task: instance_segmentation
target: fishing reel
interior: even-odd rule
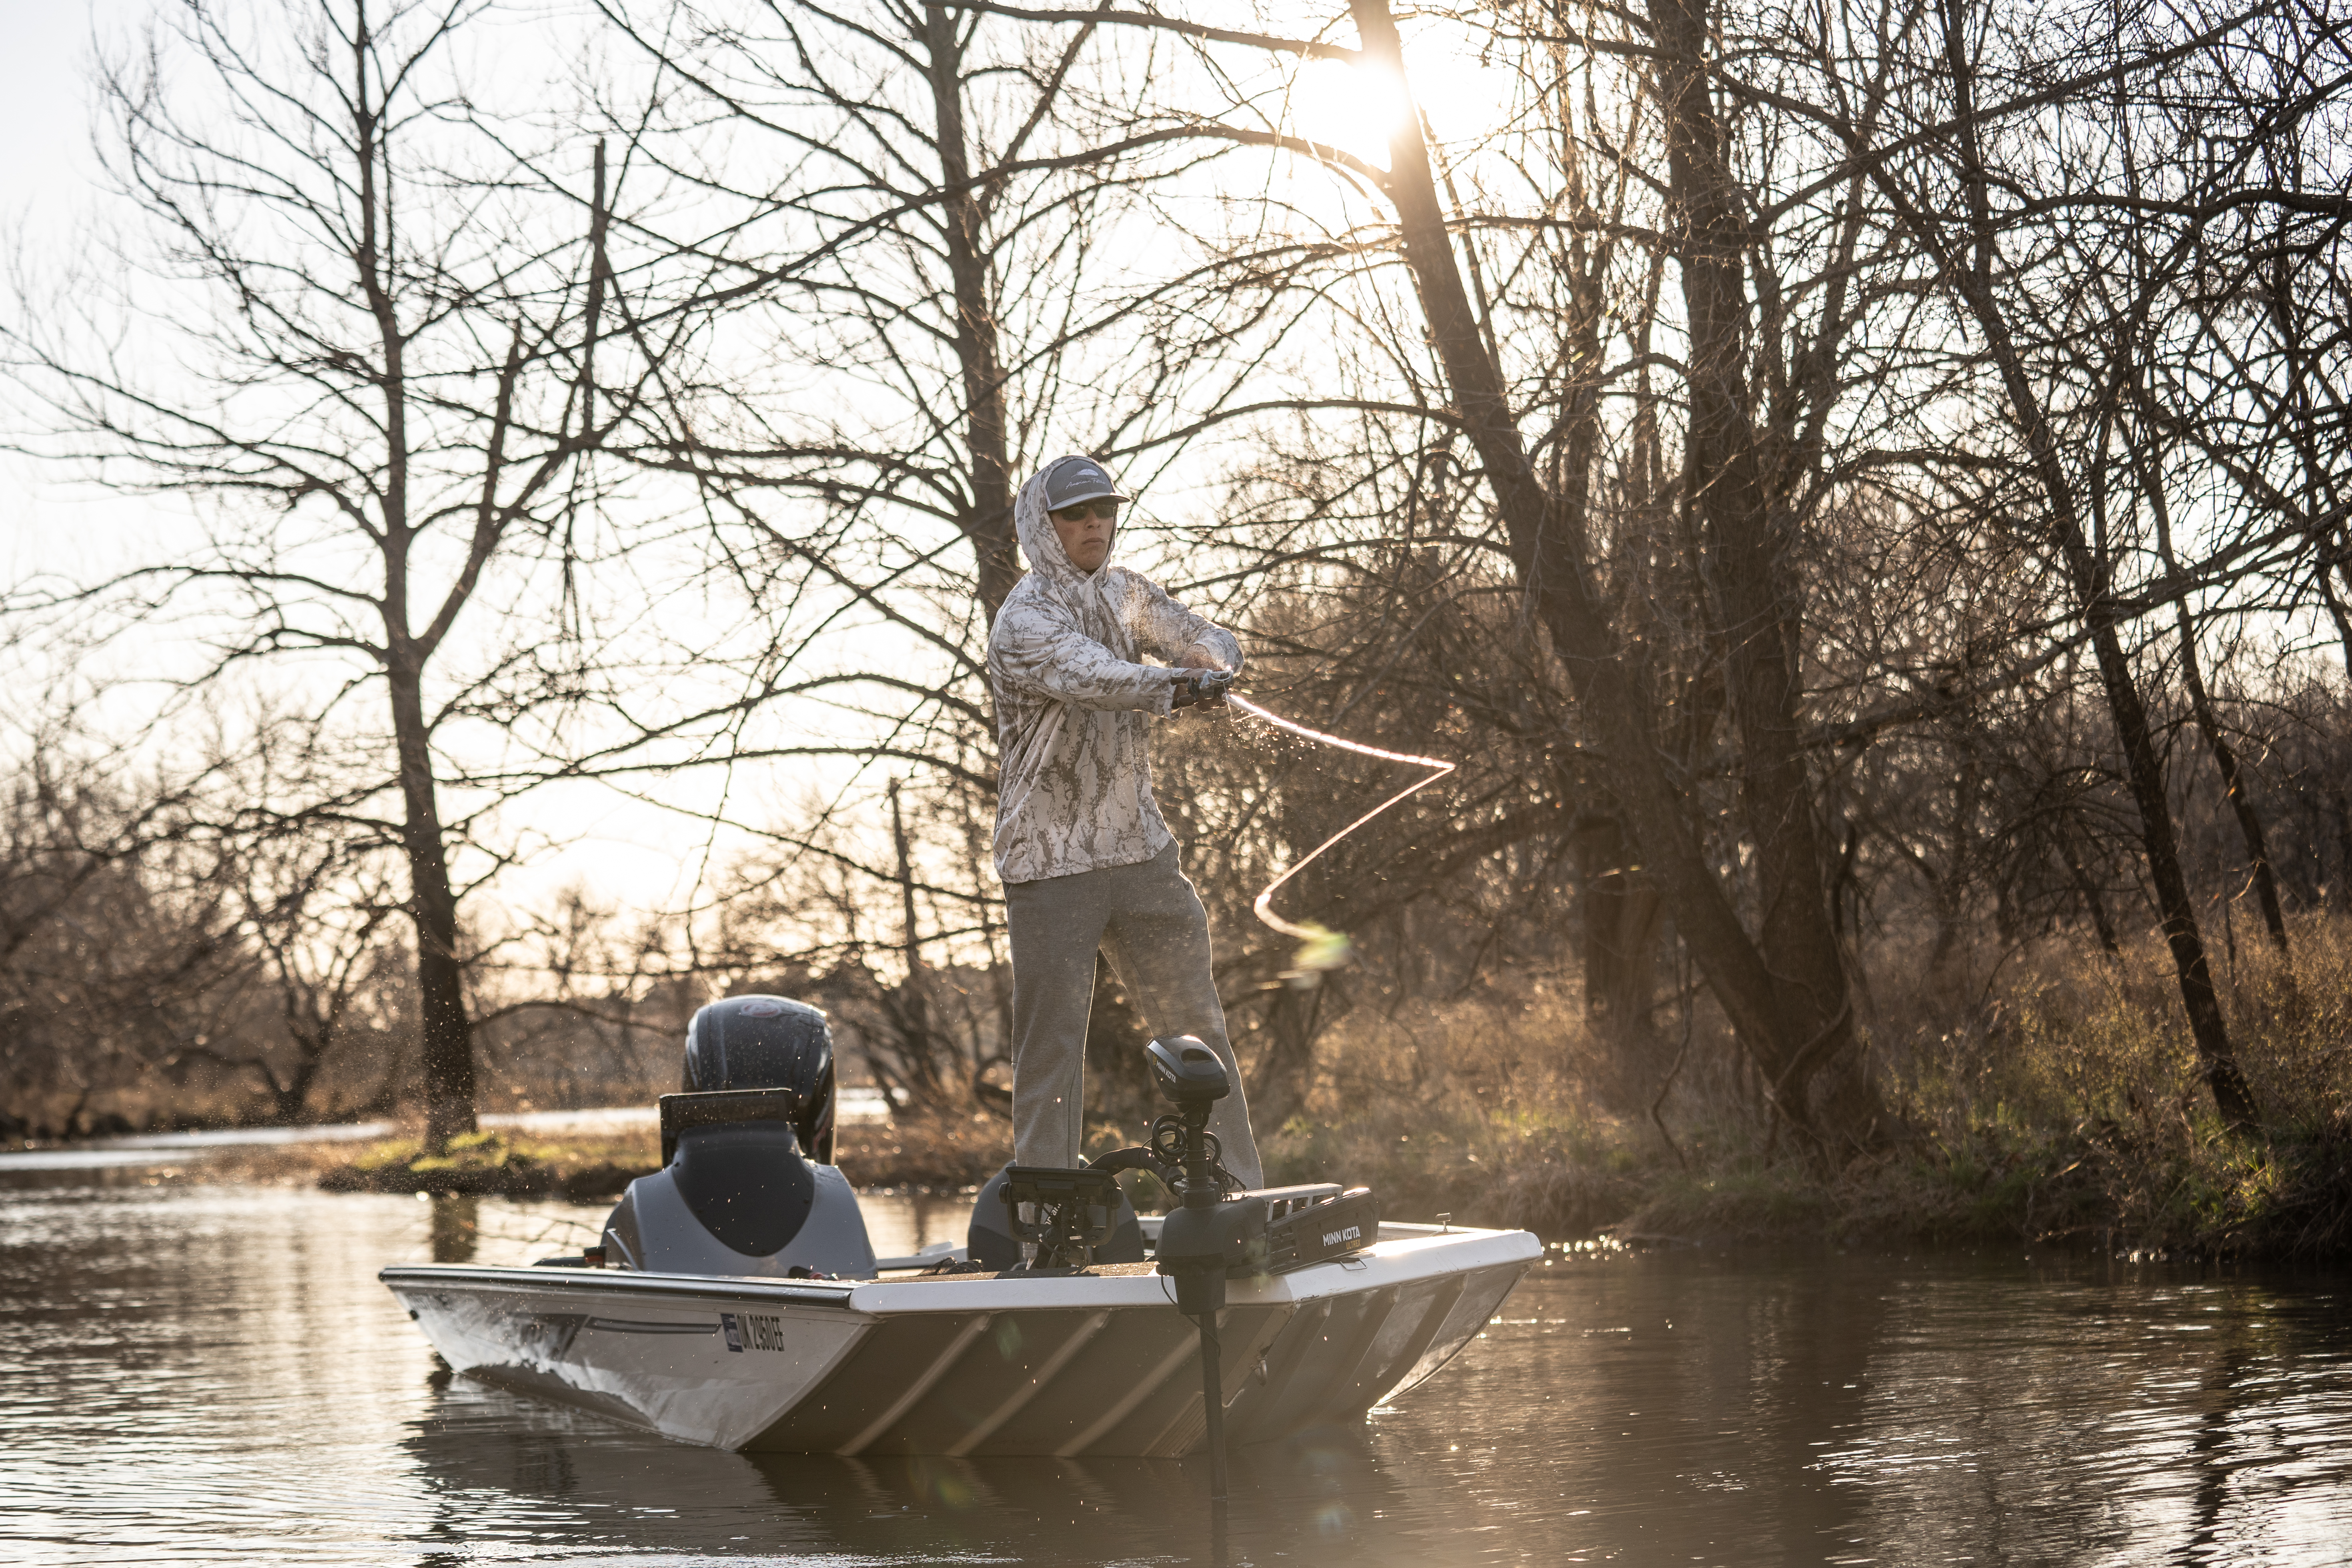
[[[1210,708],[1223,708],[1226,697],[1238,678],[1237,672],[1219,669],[1192,669],[1185,672],[1174,688],[1171,701],[1171,710],[1196,706]]]

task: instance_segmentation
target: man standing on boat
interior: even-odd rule
[[[1016,1161],[1066,1169],[1079,1163],[1083,1128],[1083,1058],[1098,948],[1105,950],[1155,1036],[1196,1035],[1224,1062],[1234,1089],[1211,1118],[1226,1168],[1251,1188],[1262,1184],[1262,1168],[1213,978],[1206,910],[1179,865],[1179,848],[1153,798],[1150,765],[1150,722],[1181,707],[1220,702],[1243,664],[1234,635],[1178,604],[1147,577],[1108,563],[1123,495],[1092,458],[1067,456],[1050,462],[1023,487],[1014,504],[1015,532],[1030,569],[1007,597],[994,623],[987,662],[998,714],[1002,771],[993,862],[1005,889],[1013,971],[1013,1066]]]

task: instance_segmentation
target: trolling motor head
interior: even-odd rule
[[[1155,1083],[1164,1097],[1176,1104],[1188,1123],[1204,1126],[1213,1103],[1231,1094],[1231,1079],[1222,1061],[1200,1038],[1190,1035],[1150,1041],[1147,1048],[1150,1066]]]
[[[1153,1128],[1152,1151],[1167,1165],[1182,1169],[1181,1186],[1184,1206],[1193,1208],[1213,1206],[1222,1199],[1226,1184],[1220,1140],[1206,1128],[1213,1105],[1232,1092],[1232,1079],[1221,1058],[1196,1036],[1181,1036],[1150,1041],[1146,1051],[1152,1076],[1162,1095],[1176,1106],[1176,1115],[1161,1117]]]
[[[1186,1207],[1211,1205],[1222,1196],[1221,1143],[1205,1127],[1216,1101],[1231,1094],[1231,1078],[1218,1056],[1195,1036],[1150,1040],[1146,1049],[1152,1076],[1163,1097],[1175,1103],[1177,1117],[1162,1117],[1154,1129],[1154,1147],[1169,1163],[1183,1169],[1182,1188]]]

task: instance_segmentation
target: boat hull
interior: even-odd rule
[[[1139,1268],[1066,1278],[945,1277],[838,1283],[647,1274],[605,1270],[419,1265],[387,1268],[380,1275],[453,1370],[686,1441],[730,1449],[793,1453],[1178,1457],[1199,1448],[1206,1435],[1196,1326],[1173,1308],[1171,1282]],[[1528,1233],[1382,1226],[1380,1242],[1354,1257],[1278,1276],[1231,1281],[1219,1331],[1228,1441],[1269,1441],[1325,1422],[1349,1420],[1427,1377],[1479,1332],[1541,1250]]]

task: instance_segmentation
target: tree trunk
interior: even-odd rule
[[[2060,458],[2054,433],[2029,377],[1992,289],[1994,231],[1988,187],[1975,129],[1972,69],[1964,43],[1960,0],[1945,0],[1945,39],[1972,237],[1969,264],[1945,259],[1945,273],[1982,332],[2026,440],[2032,472],[2048,508],[2048,528],[2064,560],[2083,620],[2092,634],[2097,668],[2124,754],[2163,928],[2174,961],[2195,1047],[2224,1121],[2234,1131],[2249,1131],[2259,1125],[2258,1110],[2231,1048],[2179,858],[2161,769],[2142,700],[2121,642],[2122,611],[2114,599],[2108,572],[2084,536],[2077,497]],[[1933,228],[1874,159],[1873,172],[1924,239],[1937,246]]]
[[[2278,888],[2260,819],[2245,787],[2239,758],[2221,730],[2202,674],[2193,616],[2184,595],[2174,602],[2182,662],[2183,683],[2190,701],[2192,717],[2215,762],[2245,845],[2252,878],[2271,941],[2282,956],[2290,952]],[[2172,545],[2168,504],[2154,465],[2139,461],[2134,449],[2142,488],[2148,497],[2158,531],[2161,560],[2168,574],[2177,580],[2182,575]]]
[[[942,1059],[941,1043],[929,1016],[929,988],[921,956],[909,838],[904,824],[900,797],[901,781],[893,778],[887,790],[897,876],[902,904],[902,954],[907,974],[898,993],[903,999],[895,1014],[908,1053],[904,1065],[911,1080],[919,1085],[921,1097],[944,1110],[953,1076],[951,1059]]]
[[[297,1031],[292,1036],[298,1055],[284,1084],[278,1083],[275,1075],[264,1070],[273,1102],[272,1120],[281,1125],[297,1125],[304,1120],[310,1090],[322,1068],[334,1037],[329,1032],[314,1036]]]
[[[2332,793],[2330,801],[2336,830],[2338,857],[2337,875],[2331,886],[2338,907],[2352,906],[2352,800],[2343,789]]]
[[[1633,876],[1633,850],[1615,818],[1602,818],[1580,826],[1577,841],[1580,863],[1579,888],[1584,901],[1584,942],[1585,1009],[1588,1021],[1607,1025],[1645,1019],[1650,1007],[1661,910],[1656,892]]]
[[[964,123],[962,45],[958,36],[959,13],[940,3],[925,6],[925,35],[944,199],[940,207],[955,307],[955,348],[961,370],[971,492],[958,522],[975,551],[977,591],[990,625],[1021,574],[1016,553],[1005,388],[989,265],[982,247],[983,195],[971,184],[971,164]]]
[[[2244,843],[2252,878],[2271,942],[2283,956],[2291,951],[2278,887],[2260,818],[2246,789],[2240,760],[2221,730],[2201,673],[2195,647],[2193,622],[2184,601],[2177,605],[2182,649],[2184,684],[2189,696],[2194,720],[2214,759]]]
[[[1612,1100],[1623,1106],[1638,1106],[1653,1100],[1658,1073],[1659,1040],[1650,1020],[1662,908],[1656,889],[1633,876],[1633,850],[1616,817],[1596,816],[1579,825],[1575,838],[1579,864],[1578,892],[1582,912],[1584,1007],[1588,1026],[1608,1053]]]
[[[2120,944],[2104,901],[2089,876],[2079,849],[2075,831],[2076,822],[2071,810],[2058,830],[2062,852],[2079,897],[2092,918],[2103,952],[2112,957],[2120,955]]]
[[[421,699],[421,672],[396,649],[389,675],[404,817],[401,833],[411,879],[411,912],[416,931],[421,1034],[420,1051],[426,1105],[426,1149],[435,1154],[445,1151],[450,1139],[476,1131],[476,1069],[457,947],[457,920]]]
[[[1315,1079],[1315,1044],[1326,1021],[1323,1011],[1332,986],[1329,982],[1311,986],[1281,985],[1267,1001],[1263,1016],[1263,1031],[1267,1038],[1249,1076],[1252,1118],[1260,1130],[1276,1130],[1304,1110]]]
[[[1462,425],[1479,455],[1502,521],[1516,576],[1562,663],[1645,864],[1710,987],[1760,1069],[1780,1111],[1817,1147],[1860,1146],[1880,1135],[1874,1099],[1863,1079],[1816,1117],[1809,1091],[1814,1076],[1849,1046],[1853,1030],[1842,969],[1830,988],[1784,983],[1745,930],[1706,855],[1684,783],[1670,771],[1659,749],[1657,716],[1633,660],[1625,658],[1597,597],[1582,516],[1548,493],[1534,472],[1496,364],[1488,353],[1454,257],[1417,115],[1407,111],[1391,132],[1389,194],[1396,208],[1405,255]],[[1366,54],[1404,78],[1401,44],[1385,0],[1350,0]],[[1772,816],[1777,897],[1803,897],[1807,879],[1787,874],[1793,856],[1782,819]],[[1758,648],[1748,669],[1759,696],[1769,696],[1784,654]],[[1769,814],[1792,781],[1784,768],[1760,784],[1755,805]],[[1817,867],[1809,877],[1816,916],[1822,900]],[[1772,744],[1768,712],[1757,715],[1759,733]],[[1774,943],[1810,952],[1808,942]],[[1800,840],[1811,839],[1809,808]]]
[[[1683,285],[1689,334],[1686,489],[1710,550],[1712,595],[1718,606],[1731,712],[1741,736],[1740,793],[1755,854],[1759,938],[1783,1016],[1804,1028],[1826,1061],[1841,1053],[1853,1030],[1847,976],[1822,876],[1823,862],[1801,732],[1799,615],[1786,562],[1789,523],[1769,499],[1759,441],[1748,417],[1745,210],[1728,167],[1727,134],[1715,109],[1703,67],[1714,26],[1706,0],[1653,0],[1651,14],[1662,57],[1657,74],[1668,153],[1670,223]],[[1875,1116],[1874,1096],[1840,1108],[1841,1122]],[[1857,1077],[1832,1085],[1841,1097],[1867,1089]]]
[[[401,834],[411,879],[410,910],[417,933],[421,1064],[426,1100],[426,1152],[441,1154],[451,1138],[476,1131],[476,1071],[457,949],[456,898],[448,874],[421,689],[424,665],[430,653],[412,630],[409,573],[414,533],[408,506],[404,354],[407,340],[390,282],[397,262],[393,205],[377,183],[387,155],[376,79],[371,74],[373,39],[364,4],[361,4],[351,42],[354,70],[352,94],[362,223],[352,261],[384,354],[379,387],[384,401],[384,467],[378,544],[385,573],[382,614],[387,632],[383,655],[392,712],[404,816]]]

